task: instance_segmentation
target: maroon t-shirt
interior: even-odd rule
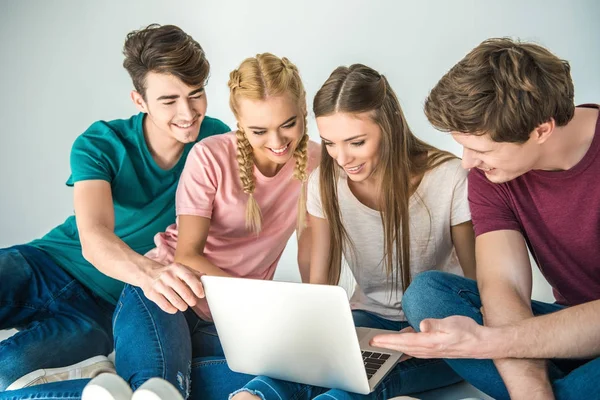
[[[515,230],[522,233],[532,254],[542,273],[552,287],[557,303],[570,306],[600,299],[600,120],[599,116],[594,137],[590,147],[580,162],[567,171],[531,171],[509,182],[498,184],[491,183],[479,169],[471,169],[468,179],[468,196],[476,236],[492,231],[503,230]],[[598,108],[597,104],[584,106]]]

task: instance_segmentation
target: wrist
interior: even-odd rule
[[[144,256],[140,256],[140,259],[133,261],[133,273],[132,284],[138,287],[143,288],[150,283],[154,281],[155,277],[153,271],[162,265]]]
[[[512,336],[511,325],[506,326],[492,327],[486,326],[482,327],[482,332],[483,342],[487,344],[483,348],[485,353],[483,358],[499,360],[497,359],[512,358],[512,354],[515,344],[516,344]]]

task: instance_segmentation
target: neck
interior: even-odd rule
[[[550,170],[567,170],[578,164],[583,158],[589,149],[594,138],[595,134],[598,116],[598,109],[592,108],[576,108],[573,119],[566,125],[561,127],[556,127],[553,133],[543,145],[543,153],[540,158],[538,165],[535,169]]]
[[[273,177],[282,169],[285,164],[281,164],[275,163],[268,159],[263,159],[262,157],[258,157],[254,154],[254,162],[258,170],[266,177]]]
[[[170,169],[177,163],[183,151],[185,145],[171,137],[160,131],[149,116],[146,116],[143,124],[144,136],[149,150],[155,162],[163,169]]]

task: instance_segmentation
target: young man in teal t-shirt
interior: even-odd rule
[[[231,130],[221,121],[205,116],[207,105],[204,87],[209,71],[209,64],[200,45],[178,27],[152,25],[128,35],[124,46],[125,66],[135,86],[130,96],[140,113],[124,120],[94,122],[75,142],[71,152],[71,175],[66,184],[74,187],[75,214],[41,238],[30,243],[0,250],[0,329],[18,328],[20,332],[0,343],[0,391],[19,388],[52,380],[44,369],[70,365],[97,355],[105,356],[113,350],[111,319],[116,304],[125,282],[140,287],[148,298],[154,301],[164,310],[173,313],[192,300],[189,295],[201,293],[200,281],[194,271],[177,264],[163,266],[142,255],[154,247],[153,236],[175,221],[175,190],[188,153],[196,142],[206,137]],[[98,363],[96,370],[113,368],[104,357],[94,357],[91,362]]]

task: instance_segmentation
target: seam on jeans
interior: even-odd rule
[[[147,314],[151,323],[157,343],[161,357],[161,364],[162,374],[161,378],[166,379],[166,366],[164,361],[165,357],[165,353],[163,347],[159,338],[158,332],[155,321],[151,313],[148,308],[144,302],[141,298],[136,287],[131,286],[132,292],[143,307]]]
[[[123,307],[123,303],[121,299],[120,298],[115,308],[115,311],[112,322],[112,327],[113,333],[115,330],[115,326],[117,321],[119,317]]]
[[[208,331],[206,331],[202,329],[198,330],[193,332],[196,333],[200,333],[205,335],[209,335],[214,337],[218,337],[218,335],[219,334]]]
[[[283,399],[277,391],[269,384],[263,380],[259,377],[254,379],[261,382],[271,389],[277,396],[280,399],[278,400],[283,400]]]
[[[192,367],[199,367],[201,368],[207,366],[219,365],[226,364],[226,360],[224,359],[220,360],[215,360],[201,361],[197,361],[192,363]]]
[[[291,398],[294,399],[294,400],[304,398],[305,394],[308,392],[311,387],[315,387],[314,386],[302,385],[300,390],[295,393],[295,395]]]
[[[80,283],[77,280],[73,279],[63,287],[56,295],[57,296],[50,296],[51,298],[50,299],[44,306],[45,309],[48,309],[50,305],[51,304],[61,297],[67,292],[73,289],[72,287]]]

